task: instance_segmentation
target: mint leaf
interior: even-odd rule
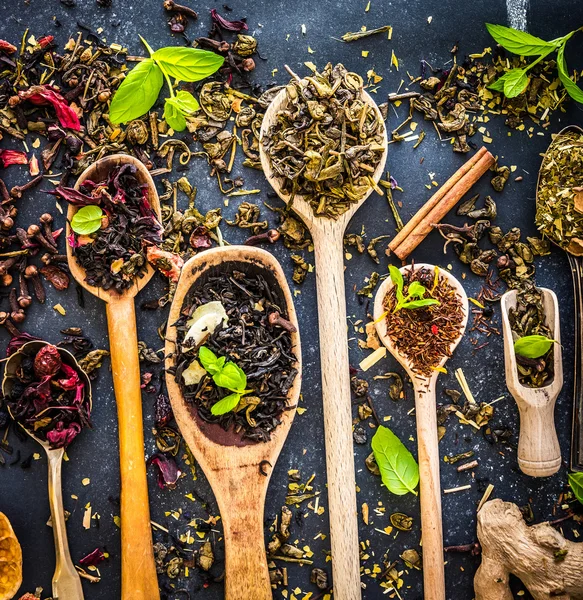
[[[504,93],[504,84],[507,77],[510,72],[508,72],[489,85],[488,84],[488,88],[499,92]]]
[[[419,482],[419,469],[414,457],[391,430],[380,425],[372,439],[372,448],[384,485],[393,493],[397,495],[403,495],[409,492],[416,494],[415,489]]]
[[[398,302],[402,302],[404,298],[403,294],[403,290],[404,282],[402,274],[399,269],[391,265],[390,264],[389,269],[390,277],[393,283],[396,287],[396,295]]]
[[[229,412],[233,410],[238,404],[242,395],[238,393],[233,393],[226,396],[214,404],[211,408],[211,413],[216,416],[224,414]]]
[[[505,74],[504,87],[504,93],[507,98],[512,98],[521,94],[526,88],[529,82],[529,79],[526,73],[525,69],[513,69]]]
[[[568,473],[568,481],[575,496],[580,503],[583,504],[583,472],[577,472],[573,473]]]
[[[438,305],[441,303],[435,299],[421,299],[418,300],[406,302],[401,305],[401,308],[408,309],[414,309],[432,305]]]
[[[557,65],[559,77],[565,89],[570,96],[579,103],[583,103],[583,90],[580,89],[574,81],[572,81],[569,75],[564,54],[565,45],[561,45],[557,54]]]
[[[198,357],[199,361],[205,370],[212,376],[213,376],[221,371],[223,367],[225,361],[225,357],[218,358],[210,349],[205,346],[199,347],[199,352]]]
[[[525,32],[500,25],[486,23],[486,28],[495,41],[509,51],[515,54],[523,56],[537,56],[551,51],[556,48],[561,39],[549,42]]]
[[[183,131],[186,127],[186,120],[182,112],[174,103],[172,98],[167,98],[165,102],[164,112],[163,116],[166,121],[171,128],[175,131]]]
[[[225,365],[221,371],[213,376],[213,380],[217,386],[226,388],[232,391],[241,393],[245,390],[247,383],[247,378],[242,369],[232,362],[230,362]]]
[[[130,71],[116,92],[110,105],[109,118],[114,124],[128,122],[145,114],[155,103],[163,84],[163,76],[161,68],[150,58],[140,62]]]
[[[169,76],[182,81],[193,82],[203,79],[213,74],[221,67],[224,62],[224,57],[218,55],[212,52],[198,49],[182,47],[165,47],[153,52],[152,57]]]
[[[515,353],[525,357],[535,359],[544,356],[556,341],[549,338],[543,335],[532,335],[526,336],[520,338],[514,342],[514,349]]]
[[[72,218],[70,225],[72,230],[76,233],[82,235],[88,235],[100,229],[104,212],[98,205],[88,205],[79,208]]]
[[[173,98],[168,99],[172,104],[184,114],[192,114],[200,109],[199,103],[193,95],[188,92],[184,90],[179,90]]]
[[[409,285],[408,290],[408,297],[413,297],[422,298],[426,291],[425,287],[420,283],[418,281],[414,281]]]

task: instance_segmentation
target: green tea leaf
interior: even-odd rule
[[[89,205],[79,208],[71,220],[71,229],[76,233],[82,235],[88,235],[100,229],[102,222],[102,218],[104,214],[103,210],[98,206],[94,205]]]
[[[129,72],[115,94],[110,106],[109,118],[114,123],[124,123],[142,116],[155,104],[163,84],[163,76],[161,68],[150,58],[141,62]]]
[[[214,353],[214,352],[205,346],[199,347],[199,352],[198,357],[199,361],[205,370],[212,376],[213,376],[221,371],[223,367],[225,361],[225,357],[218,358]]]
[[[570,78],[567,67],[566,61],[564,55],[564,45],[560,45],[557,55],[557,65],[559,77],[568,94],[575,100],[580,103],[583,103],[583,90]]]
[[[224,57],[218,55],[212,52],[193,48],[179,47],[167,47],[156,50],[151,56],[169,76],[182,81],[193,82],[203,79],[213,74],[221,67],[224,62]]]
[[[549,42],[525,32],[500,25],[486,23],[486,28],[495,41],[509,51],[515,54],[523,56],[538,56],[548,51],[552,51],[557,45],[558,41]]]
[[[403,294],[403,290],[404,282],[402,274],[399,269],[390,264],[389,271],[391,280],[396,287],[396,295],[398,302],[401,302],[404,298]]]
[[[583,472],[568,473],[568,481],[575,496],[580,503],[583,504]]]
[[[427,306],[434,305],[439,305],[440,303],[437,299],[421,299],[418,300],[406,302],[401,305],[401,308],[408,309],[415,309]]]
[[[426,291],[425,287],[420,283],[418,281],[414,281],[409,285],[408,290],[408,297],[412,297],[421,298],[423,297]]]
[[[176,106],[171,98],[167,98],[165,102],[164,113],[164,118],[170,127],[175,131],[183,131],[186,127],[186,120],[181,110]]]
[[[513,69],[505,74],[504,87],[504,93],[507,98],[512,98],[521,94],[526,88],[529,82],[529,79],[524,69]]]
[[[235,392],[226,396],[214,404],[211,408],[211,413],[216,416],[224,414],[229,412],[233,410],[238,404],[241,398],[241,394]]]
[[[213,375],[213,380],[217,386],[225,388],[235,392],[241,393],[245,390],[247,383],[247,379],[246,375],[242,369],[232,362],[227,362],[220,372]]]
[[[419,482],[419,469],[414,457],[391,430],[380,425],[372,439],[372,449],[384,484],[391,492],[397,495],[403,495],[409,492],[416,494],[415,489]]]
[[[537,334],[537,335],[524,336],[514,342],[514,349],[515,353],[525,357],[535,359],[545,355],[551,347],[556,341],[542,335]]]

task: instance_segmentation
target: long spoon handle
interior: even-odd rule
[[[334,594],[335,600],[358,600],[361,595],[356,490],[352,430],[352,418],[343,258],[342,233],[331,237],[325,229],[315,228],[312,232],[315,249],[320,351],[321,361],[329,510]]]
[[[575,313],[574,348],[574,388],[571,457],[571,469],[575,471],[583,471],[583,258],[568,254],[569,262],[571,269],[574,291]]]
[[[83,592],[80,578],[71,559],[67,536],[62,494],[62,461],[64,453],[64,449],[52,450],[47,449],[47,454],[49,470],[48,486],[51,517],[55,545],[56,561],[55,570],[52,582],[52,592],[54,597],[60,600],[84,600]]]
[[[121,526],[122,600],[159,600],[159,592],[152,543],[144,449],[141,390],[137,332],[134,300],[130,296],[117,299],[110,299],[107,304],[107,312],[113,380],[118,414],[121,489]]]
[[[435,378],[432,378],[428,388],[414,380],[415,390],[415,395],[420,485],[421,526],[423,557],[424,598],[435,600],[445,600],[445,582],[443,552],[443,544],[439,455],[436,411]]]

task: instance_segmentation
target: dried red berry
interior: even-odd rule
[[[40,349],[34,360],[34,371],[37,376],[41,378],[54,376],[60,370],[62,363],[60,354],[56,346],[49,344]]]
[[[433,324],[431,327],[432,334],[434,335],[438,335],[439,331],[437,325]]]

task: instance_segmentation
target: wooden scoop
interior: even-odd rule
[[[49,473],[48,484],[49,500],[56,558],[55,570],[52,581],[52,595],[58,600],[83,600],[84,597],[80,578],[71,558],[68,542],[62,494],[62,464],[65,448],[51,448],[49,443],[44,441],[37,437],[26,427],[22,426],[25,432],[44,448],[47,455]],[[24,356],[34,356],[48,342],[38,341],[32,341],[26,343],[8,359],[2,386],[2,392],[4,396],[10,395],[15,379],[15,375]],[[91,407],[91,383],[85,372],[81,369],[73,355],[64,348],[57,348],[64,363],[74,368],[81,378],[84,384],[84,393],[88,396]]]
[[[554,422],[554,411],[556,399],[562,388],[563,383],[562,352],[560,341],[560,323],[557,297],[551,289],[539,288],[543,295],[543,308],[553,337],[558,343],[554,345],[553,355],[554,361],[554,377],[548,385],[538,388],[524,386],[519,382],[512,332],[508,316],[509,309],[516,307],[516,290],[507,291],[501,299],[504,338],[505,370],[507,387],[516,401],[520,415],[520,429],[518,449],[518,464],[525,474],[536,477],[550,476],[559,470],[561,463],[561,453]]]
[[[575,255],[566,250],[569,262],[574,289],[575,321],[574,337],[575,343],[574,374],[573,419],[570,462],[572,471],[583,471],[583,255]],[[583,134],[583,129],[574,125],[562,129],[559,134],[567,133],[572,130]],[[539,169],[537,188],[537,204],[539,201],[538,191],[540,187],[541,173]],[[548,237],[551,242],[556,243],[552,238]]]
[[[344,278],[344,260],[343,239],[345,230],[352,217],[372,191],[372,186],[367,194],[336,220],[316,216],[313,209],[302,196],[296,195],[291,206],[309,230],[313,239],[315,255],[321,366],[325,432],[328,496],[334,594],[336,600],[356,600],[361,597],[358,526],[352,430],[352,417]],[[262,167],[269,182],[283,201],[289,204],[290,198],[282,189],[282,183],[275,173],[260,141],[259,145]],[[282,90],[269,105],[262,122],[261,139],[276,119],[277,112],[287,105],[286,91]],[[371,177],[376,184],[381,177],[386,160],[386,151]],[[382,123],[384,120],[374,100],[363,90],[362,97],[377,114]],[[383,145],[388,145],[386,131],[383,126]]]
[[[182,434],[204,472],[213,490],[221,513],[225,542],[225,600],[272,600],[272,592],[268,570],[264,538],[264,504],[270,476],[293,421],[301,385],[301,353],[297,319],[291,294],[281,267],[271,254],[259,248],[243,246],[229,246],[209,250],[192,258],[184,265],[169,314],[165,351],[166,359],[166,382],[175,418]],[[292,388],[288,392],[288,409],[282,413],[281,422],[273,432],[268,442],[246,443],[234,432],[226,432],[217,424],[209,424],[200,419],[196,408],[186,402],[174,377],[168,370],[175,366],[176,323],[180,316],[186,294],[199,280],[233,267],[245,273],[262,273],[276,296],[279,292],[288,314],[288,319],[296,328],[296,332],[291,334],[298,372]]]
[[[385,313],[384,298],[393,286],[391,279],[387,278],[380,286],[375,296],[374,311],[377,332],[383,344],[406,371],[413,383],[415,394],[415,407],[417,428],[419,469],[424,588],[424,597],[429,600],[445,600],[445,588],[440,481],[440,465],[438,443],[436,408],[436,382],[440,371],[436,370],[430,378],[423,378],[414,371],[408,359],[398,351],[388,334],[386,320],[381,316]],[[458,338],[451,346],[452,353],[459,343],[466,328],[468,316],[468,301],[465,291],[457,279],[447,271],[439,268],[439,275],[445,278],[456,291],[462,302],[464,316]],[[425,268],[433,272],[436,267],[429,264],[415,264],[415,269]],[[400,269],[403,274],[412,267],[407,266]],[[443,367],[447,360],[445,356],[438,366]]]
[[[109,334],[112,372],[118,415],[121,489],[120,506],[121,528],[122,600],[155,600],[159,598],[158,585],[152,543],[144,447],[141,388],[134,296],[148,283],[155,271],[149,264],[142,276],[134,278],[134,285],[121,294],[90,285],[85,280],[86,274],[73,255],[71,246],[67,244],[68,265],[73,276],[82,287],[105,302]],[[148,200],[161,221],[159,198],[153,181],[145,166],[133,156],[119,154],[102,158],[86,169],[77,180],[76,189],[87,179],[97,182],[103,181],[114,168],[127,163],[135,165],[137,179],[148,186]],[[72,233],[69,224],[78,208],[70,204],[67,216],[67,237]]]

